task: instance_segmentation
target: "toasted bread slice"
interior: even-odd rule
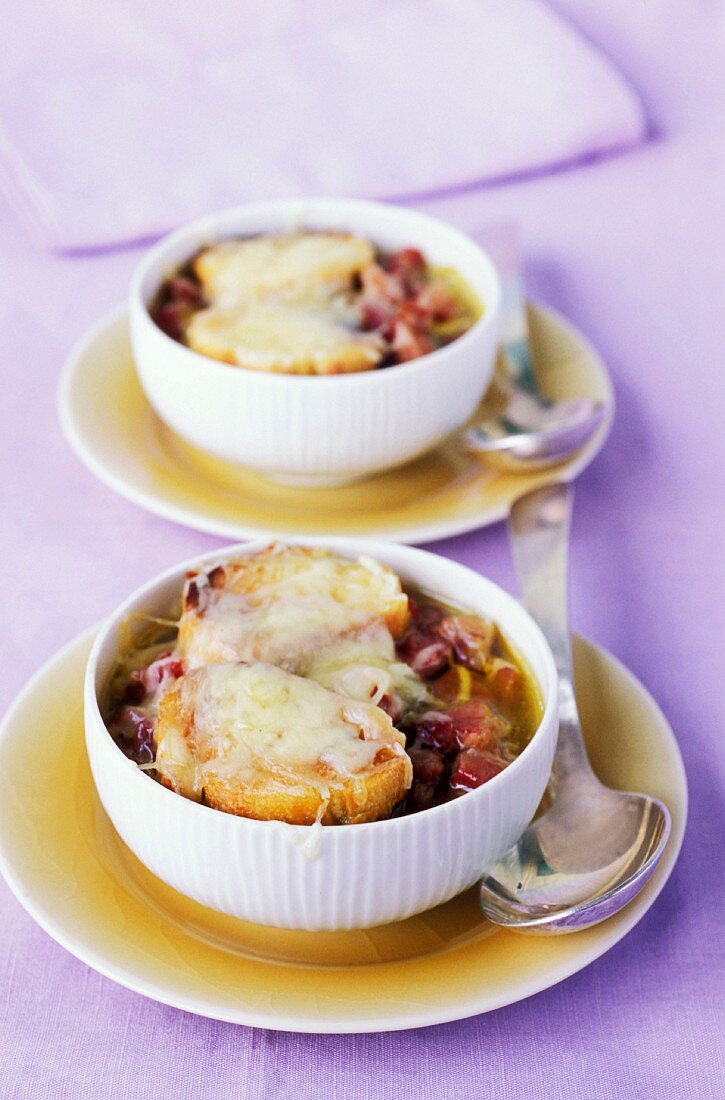
[[[324,314],[295,306],[272,303],[255,303],[250,305],[207,308],[192,314],[185,333],[186,342],[193,350],[210,357],[248,369],[262,372],[304,375],[323,375],[353,373],[374,369],[381,362],[384,352],[383,342],[373,334],[354,332]]]
[[[164,783],[180,793],[239,816],[301,824],[361,823],[387,816],[411,784],[412,769],[403,734],[394,727],[389,717],[373,704],[354,701],[269,664],[219,664],[187,673],[168,688],[160,700],[155,734],[157,770]]]
[[[177,645],[186,669],[227,661],[264,661],[305,676],[322,649],[342,638],[358,637],[365,631],[384,626],[395,639],[405,630],[409,617],[408,599],[395,572],[370,559],[348,560],[323,549],[274,544],[259,552],[226,562],[207,573],[197,573],[187,579]]]
[[[239,305],[262,299],[273,299],[308,304],[318,302],[341,290],[348,289],[354,277],[374,260],[374,249],[369,241],[348,233],[338,232],[301,232],[279,235],[266,235],[240,240],[223,241],[203,249],[194,260],[193,267],[208,302],[222,307]]]

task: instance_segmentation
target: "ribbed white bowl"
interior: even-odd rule
[[[193,802],[162,787],[123,755],[103,724],[100,707],[117,659],[120,641],[134,611],[163,616],[177,599],[187,569],[258,550],[264,543],[247,543],[185,562],[148,583],[127,600],[103,626],[89,658],[85,686],[86,741],[93,775],[102,803],[121,837],[144,864],[162,880],[201,903],[228,914],[259,923],[307,930],[365,927],[397,920],[437,905],[470,886],[516,839],[533,816],[548,779],[558,730],[557,677],[552,655],[538,627],[510,595],[464,566],[420,549],[362,540],[305,540],[305,544],[325,545],[350,558],[366,553],[391,566],[408,583],[430,592],[447,602],[492,617],[535,674],[546,702],[542,723],[530,743],[514,762],[484,786],[449,803],[410,816],[368,824],[324,827],[315,831],[317,854],[307,852],[312,828],[239,818]]]
[[[160,417],[181,436],[210,453],[282,478],[308,484],[327,484],[351,480],[410,460],[435,446],[472,416],[492,376],[498,333],[500,287],[496,270],[485,252],[469,238],[443,222],[393,205],[342,199],[306,199],[257,203],[209,216],[180,229],[162,240],[146,254],[133,276],[130,291],[131,338],[139,378],[149,400]],[[368,237],[383,249],[418,246],[432,264],[452,266],[465,277],[485,307],[482,316],[467,333],[444,348],[406,364],[352,375],[305,377],[267,374],[231,366],[201,355],[166,336],[152,320],[147,309],[164,279],[202,246],[232,236],[300,228],[347,229]]]

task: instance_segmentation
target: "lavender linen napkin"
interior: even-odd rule
[[[151,236],[207,210],[256,198],[319,193],[396,197],[543,169],[631,145],[641,139],[645,124],[639,100],[606,60],[538,0],[349,0],[343,6],[328,0],[276,0],[274,6],[224,0],[212,5],[180,0],[171,8],[136,0],[120,5],[100,0],[29,0],[21,16],[4,26],[5,60],[0,72],[0,185],[39,243],[56,251],[100,247]]]

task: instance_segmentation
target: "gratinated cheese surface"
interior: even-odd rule
[[[289,302],[313,304],[351,286],[353,278],[375,260],[374,248],[370,242],[349,233],[317,232],[301,232],[281,235],[267,235],[241,240],[224,241],[202,249],[192,265],[208,302],[221,307],[236,306],[264,298],[272,298]]]
[[[156,769],[164,781],[179,793],[246,816],[310,823],[316,820],[335,822],[373,820],[388,813],[410,785],[412,772],[403,734],[394,727],[388,715],[371,703],[353,700],[270,664],[219,664],[187,673],[167,689],[160,700],[156,733]]]
[[[307,671],[308,676],[329,689],[351,698],[379,704],[386,701],[400,700],[404,710],[425,704],[429,699],[429,694],[421,678],[406,664],[397,659],[394,641],[389,629],[381,624],[374,624],[354,636],[344,636],[335,640],[315,655]]]
[[[351,561],[320,548],[273,545],[259,552],[224,563],[205,573],[198,573],[187,579],[177,645],[186,670],[218,662],[239,661],[265,661],[301,675],[307,675],[315,660],[334,643],[358,636],[378,626],[389,636],[383,643],[392,657],[392,637],[398,637],[406,628],[409,618],[408,599],[395,572],[367,557]]]
[[[186,330],[186,341],[193,350],[222,361],[252,370],[273,373],[312,375],[355,373],[375,368],[383,358],[383,342],[376,336],[350,330],[327,315],[298,307],[273,303],[259,303],[243,306],[213,307],[201,310],[192,315]]]

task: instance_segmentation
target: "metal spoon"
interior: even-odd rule
[[[485,876],[480,885],[481,909],[492,922],[530,933],[554,934],[582,929],[605,919],[627,904],[647,882],[664,850],[670,831],[670,813],[660,801],[644,794],[618,792],[600,784],[588,760],[575,701],[567,597],[567,558],[572,489],[564,484],[553,484],[526,494],[514,503],[509,520],[509,532],[518,576],[527,609],[540,626],[554,654],[559,676],[560,722],[558,744],[553,764],[550,807],[528,827],[520,839]]]
[[[548,467],[562,461],[579,448],[594,434],[604,418],[605,408],[601,401],[585,397],[563,402],[551,402],[540,391],[535,372],[529,334],[517,232],[514,226],[502,225],[487,231],[485,243],[495,262],[501,278],[501,342],[507,365],[507,381],[501,389],[502,407],[496,414],[464,430],[463,441],[467,450],[485,456],[489,463],[503,469],[530,470]]]
[[[465,434],[465,444],[468,451],[485,455],[489,463],[505,469],[524,470],[542,469],[560,462],[584,445],[602,423],[605,411],[603,402],[588,398],[581,398],[563,402],[548,403],[512,384],[508,394],[508,400],[504,413],[481,422],[469,428]]]

